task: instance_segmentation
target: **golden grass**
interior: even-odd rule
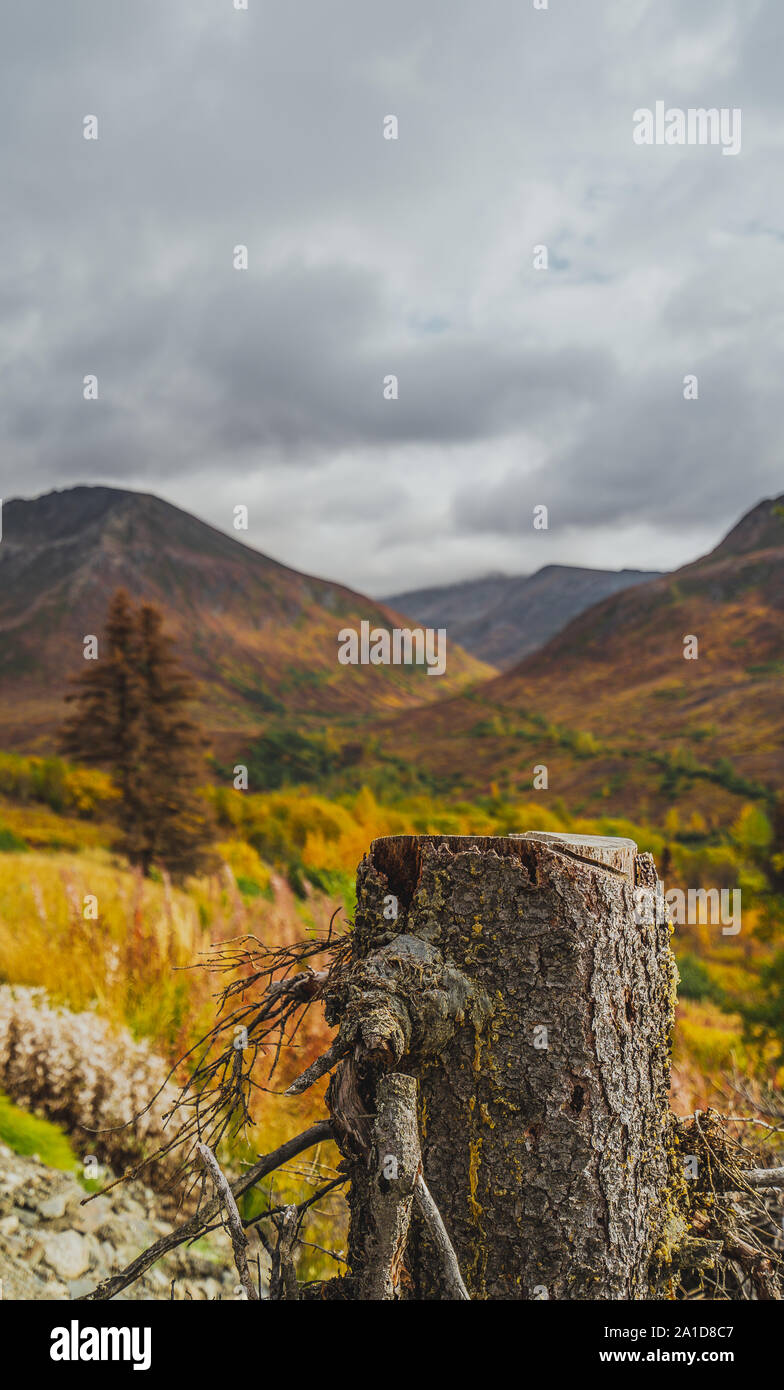
[[[214,1024],[217,979],[192,966],[210,943],[249,933],[270,944],[283,944],[326,929],[332,905],[319,898],[300,906],[284,881],[273,876],[251,847],[236,841],[221,845],[225,868],[219,876],[190,882],[187,890],[140,878],[103,849],[79,853],[12,852],[0,855],[0,980],[45,989],[51,1000],[77,1012],[92,1009],[118,1026],[126,1025],[136,1037],[148,1037],[155,1051],[171,1064]],[[262,1061],[258,1080],[273,1091],[258,1092],[253,1104],[253,1125],[233,1142],[224,1158],[235,1172],[323,1116],[325,1081],[300,1098],[281,1098],[290,1080],[322,1051],[329,1037],[320,1006],[312,1007],[292,1047],[284,1051],[278,1072],[270,1081]],[[253,1195],[246,1215],[255,1214],[270,1202],[300,1201],[333,1175],[340,1156],[333,1144],[304,1155]],[[319,1204],[308,1217],[299,1277],[312,1278],[335,1272],[338,1266],[315,1247],[341,1243],[341,1198],[338,1193]],[[266,895],[247,897],[236,882],[257,885]]]
[[[43,987],[52,999],[77,1012],[93,1007],[109,1019],[129,1027],[134,1036],[151,1036],[164,1049],[175,1044],[189,1024],[208,1017],[206,989],[194,989],[192,978],[176,972],[176,967],[186,966],[207,943],[196,901],[166,883],[151,883],[117,865],[107,851],[91,849],[78,854],[5,853],[0,861],[0,977],[9,982]]]

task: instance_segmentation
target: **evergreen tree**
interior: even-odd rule
[[[60,736],[61,751],[67,756],[89,764],[109,768],[119,796],[116,813],[124,838],[130,833],[140,811],[138,780],[138,756],[141,727],[141,690],[138,668],[138,638],[135,615],[126,591],[118,590],[110,602],[105,633],[99,644],[99,658],[87,665],[83,674],[73,680],[74,690],[65,697],[68,703],[75,702],[77,707],[64,724]]]
[[[213,837],[213,827],[206,803],[197,794],[198,785],[205,781],[204,738],[185,711],[196,690],[173,654],[173,641],[163,633],[163,615],[152,605],[144,604],[138,616],[139,670],[142,692],[142,738],[140,768],[145,814],[140,826],[145,838],[141,849],[142,863],[160,862],[179,877],[209,867],[212,859],[207,849]]]
[[[203,738],[185,710],[195,691],[173,654],[173,641],[163,633],[163,614],[147,603],[135,612],[125,591],[119,590],[111,601],[98,659],[74,681],[76,689],[65,698],[77,706],[62,728],[61,747],[66,756],[110,770],[118,793],[116,816],[121,832],[118,847],[147,875],[156,863],[178,877],[211,867],[212,821],[197,788],[206,778]]]

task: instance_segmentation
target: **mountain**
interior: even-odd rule
[[[546,642],[571,619],[609,595],[660,576],[660,572],[630,570],[610,571],[549,564],[530,576],[492,574],[476,580],[400,593],[382,600],[398,611],[409,614],[416,622],[433,627],[446,627],[450,637],[473,655],[503,671]]]
[[[470,795],[493,785],[528,796],[561,797],[571,809],[659,818],[677,803],[680,815],[724,824],[737,810],[738,797],[753,797],[760,789],[781,787],[784,770],[784,497],[759,502],[709,554],[673,573],[623,590],[581,614],[545,645],[511,669],[474,690],[388,723],[382,744],[410,757],[415,749],[423,771]],[[548,791],[532,792],[532,768],[543,763],[548,767]],[[697,637],[697,659],[684,659],[685,639]]]
[[[0,552],[0,746],[44,750],[53,747],[54,732],[61,721],[68,677],[82,669],[84,635],[102,633],[109,597],[119,586],[162,607],[182,661],[201,684],[197,713],[211,737],[221,744],[260,728],[270,717],[325,720],[360,716],[437,699],[492,672],[450,641],[446,674],[429,679],[423,666],[344,666],[337,663],[338,631],[367,619],[375,626],[403,626],[406,621],[387,607],[339,585],[293,571],[157,497],[110,488],[84,486],[4,503]]]

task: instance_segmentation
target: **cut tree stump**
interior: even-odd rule
[[[351,1166],[349,1282],[368,1288],[368,1264],[381,1236],[373,1225],[390,1153],[380,1154],[373,1127],[379,1079],[388,1071],[415,1077],[423,1171],[472,1299],[630,1299],[652,1297],[653,1258],[667,1228],[672,1142],[668,1096],[676,972],[667,927],[653,909],[656,877],[652,859],[628,840],[534,833],[502,838],[419,836],[376,839],[359,869],[353,968],[327,1001],[330,1021],[338,1024],[345,1056],[329,1087],[333,1126]],[[394,1297],[449,1298],[442,1254],[432,1242],[416,1205]]]

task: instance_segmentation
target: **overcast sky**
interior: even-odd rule
[[[248,0],[247,12],[224,0],[28,0],[4,7],[0,22],[3,212],[0,227],[0,496],[27,496],[84,482],[152,491],[227,530],[239,502],[250,508],[249,542],[288,564],[377,594],[504,569],[519,574],[551,562],[664,569],[698,556],[759,498],[784,491],[782,451],[784,228],[784,5],[781,0],[550,0],[547,11],[517,0]],[[742,152],[726,157],[717,146],[636,146],[634,110],[670,105],[742,109]],[[548,505],[550,530],[533,531],[532,508]],[[99,400],[83,400],[83,377],[97,374]],[[683,377],[698,376],[699,400],[684,401]],[[534,246],[549,247],[550,270],[534,269]],[[233,269],[235,245],[248,245],[249,270]],[[400,399],[384,400],[383,378],[396,373]],[[84,116],[98,116],[98,140],[83,139]],[[385,116],[397,116],[399,139],[384,140]]]

